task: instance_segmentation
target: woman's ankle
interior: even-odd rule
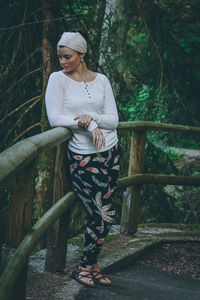
[[[84,269],[90,270],[91,272],[92,268],[92,265],[83,265],[85,266],[81,265],[80,264],[79,268]]]
[[[92,265],[92,269],[95,270],[101,271],[100,270],[100,269],[97,263],[96,263]]]

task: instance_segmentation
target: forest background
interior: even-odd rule
[[[112,85],[118,106],[120,121],[135,121],[140,120],[196,126],[200,125],[200,1],[196,0],[126,0],[122,1],[118,0],[77,0],[73,1],[53,0],[39,0],[29,1],[17,0],[15,1],[1,1],[0,42],[0,146],[1,152],[20,140],[50,129],[45,110],[44,97],[46,86],[50,73],[60,69],[56,51],[56,44],[62,33],[76,28],[80,28],[87,32],[89,37],[87,64],[93,70],[107,75]],[[156,187],[144,185],[142,190],[143,198],[140,213],[140,222],[200,223],[200,211],[199,204],[200,188],[187,188],[179,187],[179,192],[169,187],[163,186]],[[199,137],[168,134],[162,133],[148,133],[148,142],[146,146],[145,167],[144,172],[149,173],[198,175],[200,171],[200,163],[191,165],[187,168],[181,168],[177,166],[176,161],[180,161],[182,155],[174,153],[170,147],[199,149],[200,144]],[[33,224],[51,205],[51,198],[55,151],[50,151],[46,154],[41,155],[37,164],[36,189]],[[0,192],[0,240],[4,241],[6,234],[6,223],[9,204],[15,197],[18,181],[8,183]],[[127,134],[120,136],[123,153],[121,169],[121,176],[127,175],[128,151],[131,137]],[[116,206],[119,220],[120,218],[122,194],[117,194]],[[75,221],[80,213],[78,209],[72,217]]]

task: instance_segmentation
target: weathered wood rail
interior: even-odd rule
[[[0,154],[0,186],[4,185],[12,178],[20,178],[23,182],[25,196],[27,190],[33,192],[34,188],[34,175],[35,161],[38,154],[57,146],[57,150],[54,179],[53,200],[53,205],[31,229],[31,218],[33,198],[24,196],[22,200],[14,201],[17,203],[11,203],[11,212],[15,211],[15,223],[11,221],[10,226],[15,226],[15,236],[10,236],[10,245],[15,244],[17,249],[14,256],[10,259],[0,279],[0,299],[3,300],[25,299],[26,275],[28,258],[45,232],[52,229],[54,238],[50,242],[47,250],[46,263],[47,270],[54,271],[64,269],[67,249],[67,215],[68,209],[76,202],[76,197],[74,193],[70,191],[69,180],[64,173],[62,168],[64,157],[64,142],[68,141],[71,137],[71,131],[65,128],[55,128],[48,131],[29,138],[18,143]],[[162,131],[177,133],[187,133],[200,135],[200,128],[178,125],[137,121],[139,122],[121,122],[118,127],[119,132],[130,130],[132,131],[131,145],[128,177],[118,179],[118,188],[123,189],[128,188],[128,192],[131,196],[131,204],[126,215],[128,222],[123,221],[123,230],[133,233],[137,232],[137,222],[138,210],[140,202],[140,190],[142,184],[156,184],[189,185],[200,186],[200,176],[180,176],[153,174],[143,174],[144,152],[147,130]]]

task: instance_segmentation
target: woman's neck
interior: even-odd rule
[[[95,79],[96,75],[96,74],[88,69],[85,62],[82,62],[78,68],[74,71],[69,73],[64,72],[66,75],[73,79],[77,81],[93,81]]]

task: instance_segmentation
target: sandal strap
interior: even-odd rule
[[[92,279],[92,275],[91,272],[86,269],[81,269],[80,268],[76,269],[76,271],[77,275],[83,278],[84,276],[84,278],[88,278]],[[85,273],[87,274],[80,274],[82,273],[86,272]]]
[[[76,280],[78,282],[84,285],[89,287],[93,287],[95,286],[93,278],[90,270],[82,268],[78,267],[80,268],[75,269],[72,273],[72,278]]]
[[[111,281],[105,276],[101,273],[101,271],[96,270],[92,270],[92,274],[94,281],[94,282],[104,285],[110,285],[111,283]],[[104,280],[108,282],[106,282],[102,281]]]
[[[92,275],[94,278],[99,280],[100,279],[106,279],[105,275],[104,277],[103,274],[99,271],[92,271]]]

